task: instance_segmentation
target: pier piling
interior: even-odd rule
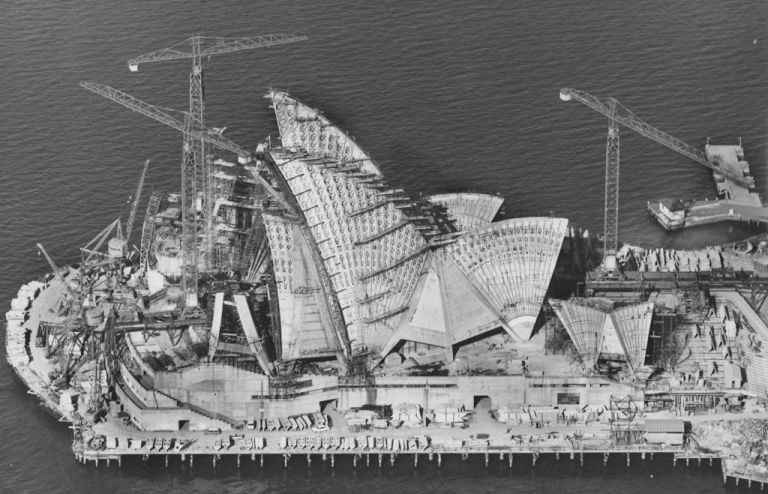
[[[311,455],[309,454],[306,455],[307,466],[310,467],[311,465],[312,460],[311,459]],[[323,454],[323,460],[325,460],[325,454]]]
[[[335,455],[333,454],[331,454],[330,463],[331,463],[331,467],[333,468],[335,464]]]
[[[417,468],[418,466],[418,453],[417,453],[413,455],[414,459],[414,468]]]
[[[169,455],[165,455],[165,467],[168,468],[169,462]],[[238,458],[239,460],[239,455]]]
[[[486,468],[488,467],[489,463],[489,454],[487,453],[484,454],[485,464]]]
[[[378,456],[378,465],[380,469],[382,467],[383,455],[384,454],[379,453]]]
[[[241,465],[241,455],[239,454],[236,455],[236,460],[237,468],[239,469]]]
[[[608,464],[610,454],[606,452],[604,453],[603,454],[603,465],[604,467],[607,466],[607,462]]]
[[[631,453],[627,452],[626,455],[626,466],[629,467],[630,467],[631,463]]]
[[[535,451],[532,455],[532,466],[535,467],[538,459],[539,454],[536,452]]]
[[[438,466],[440,467],[442,463],[441,453],[439,453],[437,454],[437,458]]]
[[[395,456],[394,454],[390,454],[390,466],[394,466],[395,460]]]

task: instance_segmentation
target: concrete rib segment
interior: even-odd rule
[[[498,213],[505,199],[500,197],[487,194],[473,193],[451,193],[428,196],[427,200],[435,204],[441,205],[445,207],[449,216],[456,221],[457,228],[462,231],[469,231],[489,225]]]

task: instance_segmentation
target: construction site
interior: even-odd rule
[[[677,458],[720,458],[719,453],[701,448],[690,431],[691,416],[764,412],[768,393],[768,362],[762,348],[768,337],[766,242],[756,241],[689,251],[638,248],[619,244],[619,127],[627,127],[711,169],[729,219],[761,207],[741,146],[710,146],[703,152],[647,124],[609,97],[604,102],[580,90],[562,88],[560,99],[578,101],[608,117],[604,230],[601,240],[561,217],[505,218],[499,214],[504,198],[475,192],[440,194],[414,199],[408,191],[389,185],[375,160],[321,112],[284,91],[270,89],[264,98],[273,110],[280,134],[248,151],[206,123],[202,60],[227,53],[304,41],[305,36],[280,34],[249,38],[195,38],[127,61],[131,73],[150,63],[190,59],[189,106],[182,119],[110,86],[83,81],[82,87],[178,131],[182,137],[181,192],[142,194],[150,160],[144,162],[127,220],[115,219],[82,248],[78,263],[61,265],[38,243],[52,271],[22,287],[7,314],[6,346],[9,364],[45,407],[74,426],[73,451],[82,462],[152,456],[211,457],[214,463],[224,455],[281,456],[286,465],[292,454],[348,454],[355,462],[370,455],[410,455],[475,454],[526,455],[571,453],[627,454],[670,453]],[[697,207],[679,208],[669,200],[649,208],[667,230],[695,224]]]

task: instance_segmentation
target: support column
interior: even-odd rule
[[[508,463],[510,470],[513,466],[514,455],[511,451],[508,456]]]
[[[237,454],[236,456],[237,468],[239,469],[241,465],[241,458],[240,454]]]
[[[378,465],[380,469],[382,465],[383,455],[384,454],[380,453],[378,455]]]
[[[604,452],[603,455],[603,466],[605,467],[607,464],[608,463],[610,454],[606,452]]]
[[[189,466],[192,467],[193,467],[194,463],[194,455],[192,454],[190,454],[189,459]]]
[[[484,455],[486,469],[488,467],[489,463],[489,455],[487,452]]]
[[[437,458],[438,466],[440,467],[442,463],[441,453],[439,453],[437,454]]]
[[[310,467],[311,465],[312,460],[311,459],[311,455],[309,454],[306,455],[307,466]],[[325,459],[325,454],[323,454],[323,459]]]
[[[631,464],[631,453],[627,452],[626,455],[626,464],[628,468]]]
[[[414,463],[414,468],[417,468],[418,466],[418,453],[416,453],[413,455]]]

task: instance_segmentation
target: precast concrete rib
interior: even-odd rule
[[[262,344],[261,338],[259,338],[246,297],[242,294],[235,294],[234,297],[237,310],[240,320],[243,329],[249,346],[252,352],[256,357],[259,364],[265,374],[269,376],[274,376],[274,368],[267,356]]]
[[[223,314],[224,296],[224,292],[214,294],[214,306],[213,317],[209,342],[209,354],[208,352],[209,361],[213,361],[218,345]]]

